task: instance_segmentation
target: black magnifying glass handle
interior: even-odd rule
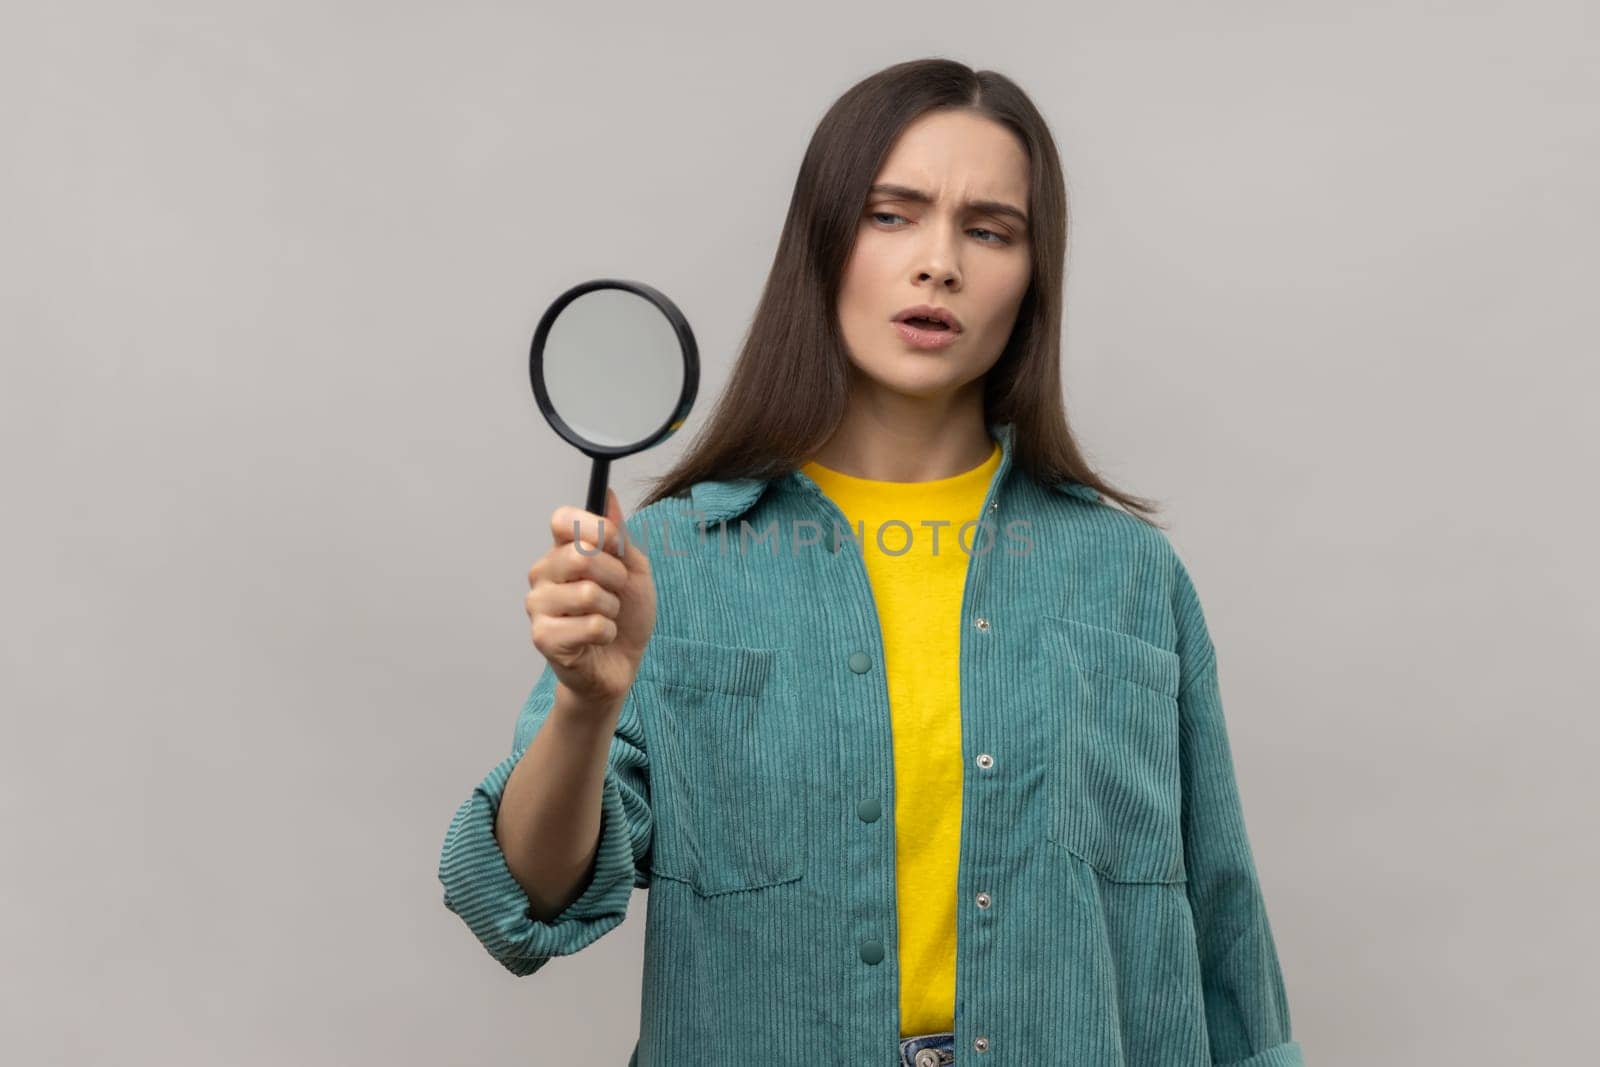
[[[590,512],[601,516],[605,516],[606,493],[610,460],[606,457],[593,457],[588,489],[586,509]]]

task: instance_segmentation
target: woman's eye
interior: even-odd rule
[[[984,243],[990,243],[1000,245],[1011,243],[1005,236],[986,228],[973,228],[966,232],[986,234],[990,237],[982,239]],[[875,220],[886,219],[897,219],[904,220],[904,216],[897,213],[879,211],[869,213],[869,217]],[[888,225],[892,223],[884,223]]]

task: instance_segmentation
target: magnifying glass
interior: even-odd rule
[[[530,349],[530,380],[539,410],[560,436],[593,460],[586,505],[588,512],[604,516],[610,461],[637,453],[666,439],[684,423],[697,393],[699,371],[697,345],[687,321],[676,305],[659,290],[639,282],[619,279],[596,279],[571,287],[551,304],[539,321]]]

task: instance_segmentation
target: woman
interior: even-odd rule
[[[446,900],[504,967],[521,976],[586,946],[622,921],[633,887],[649,887],[641,1027],[631,1064],[952,1063],[1143,1065],[1299,1065],[1280,968],[1247,839],[1219,696],[1216,659],[1194,587],[1145,501],[1113,488],[1088,468],[1065,422],[1058,369],[1066,211],[1060,160],[1041,116],[1013,82],[942,59],[894,65],[847,91],[822,120],[803,161],[772,273],[732,378],[699,438],[626,523],[613,492],[604,517],[562,506],[551,515],[553,546],[530,570],[530,636],[548,664],[517,719],[512,752],[455,813],[440,861]]]

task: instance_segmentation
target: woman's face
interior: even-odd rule
[[[1031,264],[1027,224],[1029,173],[1026,150],[1011,132],[992,120],[965,111],[927,113],[907,126],[891,150],[861,211],[855,244],[843,275],[838,304],[841,331],[852,363],[866,387],[919,398],[951,400],[962,387],[982,377],[998,359],[1010,335],[1030,278]],[[923,303],[953,312],[963,327],[950,344],[934,349],[918,348],[904,339],[893,321],[902,308]],[[1020,218],[995,206],[1004,204],[1024,214]]]

